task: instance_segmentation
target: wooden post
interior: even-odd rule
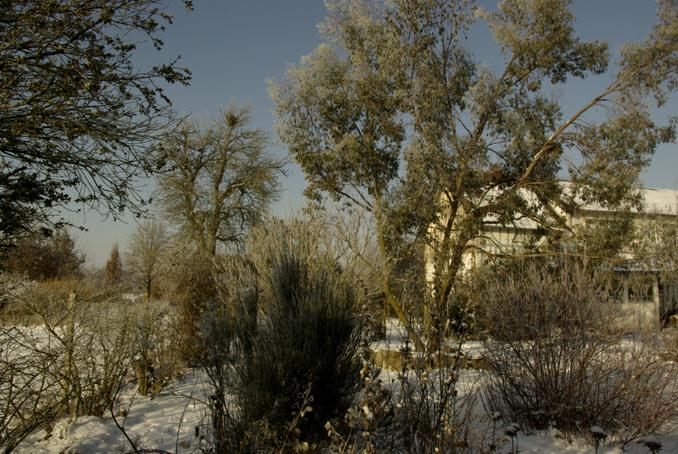
[[[68,318],[66,326],[66,331],[64,339],[65,355],[65,367],[66,371],[65,378],[65,391],[67,394],[70,417],[73,421],[77,416],[81,401],[81,394],[78,384],[77,369],[75,363],[75,328],[76,308],[77,298],[75,290],[70,292],[68,299]]]
[[[656,326],[659,328],[661,325],[661,314],[660,312],[661,308],[661,304],[659,290],[659,274],[655,273],[653,276],[653,282],[652,295],[654,310],[654,314],[656,317],[657,322]]]

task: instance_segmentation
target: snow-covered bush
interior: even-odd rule
[[[46,288],[38,287],[37,291],[26,294],[17,304],[33,323],[32,332],[39,333],[32,343],[27,343],[25,349],[39,355],[46,348],[52,356],[51,367],[44,373],[58,378],[62,392],[67,398],[67,413],[72,417],[83,415],[101,416],[112,406],[119,389],[124,383],[133,355],[133,329],[130,307],[106,291],[97,291],[90,283],[74,281],[69,282],[60,281],[51,292]]]
[[[466,453],[483,452],[487,444],[481,422],[472,411],[478,396],[476,392],[459,393],[459,356],[442,350],[428,353],[411,352],[406,346],[401,352],[403,356],[403,367],[392,379],[392,383],[384,383],[380,378],[380,370],[370,363],[371,358],[366,358],[361,373],[363,381],[359,398],[347,411],[342,421],[330,423],[326,428],[333,447],[337,452],[405,452],[414,454],[436,453]]]
[[[663,360],[653,339],[624,339],[614,331],[614,303],[610,301],[604,285],[595,273],[581,265],[563,262],[551,267],[529,262],[509,272],[498,272],[484,289],[483,295],[493,312],[485,316],[491,321],[491,336],[485,343],[486,357],[492,369],[484,394],[491,410],[500,413],[507,421],[517,421],[526,429],[541,429],[551,425],[566,433],[589,436],[589,427],[600,426],[611,434],[610,439],[627,442],[658,430],[665,423],[678,414],[678,391],[675,380],[676,364]]]

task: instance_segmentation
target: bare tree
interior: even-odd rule
[[[165,227],[161,222],[153,220],[141,222],[133,233],[130,238],[129,250],[126,257],[127,267],[133,278],[143,286],[145,290],[147,300],[150,300],[153,289],[153,285],[160,273],[160,263],[162,255],[168,243],[168,236]]]
[[[180,226],[183,233],[193,240],[206,253],[213,256],[219,243],[228,244],[239,243],[249,228],[258,222],[269,204],[278,194],[278,176],[283,174],[284,161],[273,157],[265,152],[267,140],[264,131],[249,128],[250,114],[248,109],[230,106],[211,127],[203,129],[187,121],[177,135],[169,138],[162,147],[160,158],[167,166],[166,172],[160,176],[161,203],[172,220]]]

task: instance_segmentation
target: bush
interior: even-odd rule
[[[212,428],[217,452],[228,451],[254,451],[268,447],[280,450],[294,439],[318,440],[324,433],[324,423],[344,413],[357,386],[360,366],[357,354],[360,343],[361,321],[356,311],[354,294],[332,264],[327,264],[323,273],[311,273],[303,258],[288,251],[272,259],[269,286],[270,300],[264,301],[263,293],[252,287],[243,290],[212,312],[205,324],[205,369],[215,392],[211,400]],[[226,398],[231,389],[236,396],[232,406]],[[257,320],[257,310],[264,307],[267,311]]]
[[[309,386],[314,410],[306,421],[316,428],[320,428],[329,420],[339,415],[346,408],[347,400],[355,389],[360,365],[356,358],[360,342],[360,324],[354,303],[355,299],[350,288],[340,282],[331,269],[323,276],[311,277],[302,259],[289,254],[283,254],[272,267],[271,286],[273,290],[273,299],[268,313],[253,337],[245,336],[243,342],[251,342],[251,352],[246,355],[238,392],[244,416],[248,419],[265,419],[274,424],[288,420],[298,396]]]
[[[26,345],[31,345],[34,339],[26,329],[0,326],[0,342],[3,346],[0,350],[0,410],[0,449],[4,452],[11,452],[22,440],[39,427],[49,424],[59,415],[66,403],[66,397],[60,391],[60,379],[49,372],[55,356],[45,349],[38,350],[26,348]]]
[[[42,427],[47,428],[59,417],[66,416],[73,418],[83,415],[102,416],[113,408],[119,391],[126,382],[134,346],[130,313],[124,304],[105,295],[85,294],[93,287],[73,281],[70,295],[66,296],[61,292],[67,288],[65,282],[59,280],[52,293],[46,291],[47,282],[21,293],[10,303],[23,318],[19,319],[33,324],[17,324],[14,318],[12,327],[0,326],[0,341],[4,347],[0,350],[0,398],[4,403],[0,413],[0,446],[7,450],[14,446],[34,430]]]
[[[459,355],[441,351],[419,354],[406,347],[401,350],[403,357],[403,366],[392,383],[384,384],[378,377],[380,371],[366,362],[361,372],[364,382],[360,398],[347,412],[344,418],[345,425],[328,425],[327,431],[335,449],[341,453],[346,446],[352,448],[347,452],[404,452],[413,454],[442,452],[447,453],[463,453],[484,452],[483,430],[473,412],[477,396],[476,391],[459,393]]]
[[[551,425],[567,434],[589,434],[592,426],[601,426],[619,440],[626,442],[656,431],[678,413],[678,392],[675,381],[676,365],[660,359],[654,341],[644,339],[634,342],[626,342],[614,331],[614,303],[611,303],[601,279],[581,265],[564,262],[557,265],[521,264],[512,272],[499,273],[487,283],[482,296],[489,304],[490,312],[485,314],[492,337],[486,342],[486,358],[493,370],[485,390],[485,396],[491,411],[499,412],[507,422],[516,422],[526,429],[542,429]]]
[[[199,323],[202,315],[206,308],[215,301],[217,294],[217,287],[214,275],[216,268],[215,257],[208,256],[189,243],[181,240],[175,242],[163,258],[161,283],[165,296],[176,305],[178,316],[177,334],[181,341],[180,358],[189,365],[197,365],[201,363],[200,359],[202,342],[199,338]]]
[[[90,303],[101,303],[112,296],[110,292],[102,291],[92,280],[66,278],[62,279],[45,280],[37,282],[33,281],[19,280],[15,281],[15,289],[6,293],[6,301],[1,313],[3,321],[19,324],[28,324],[43,323],[42,316],[46,315],[55,316],[62,315],[68,311],[68,302],[69,294],[75,290],[79,298]]]
[[[150,393],[155,394],[161,390],[171,379],[176,377],[184,364],[181,359],[183,349],[181,344],[182,338],[176,335],[181,325],[176,309],[167,302],[155,300],[146,300],[140,304],[134,304],[130,309],[134,348],[134,359],[132,363],[137,379],[139,393],[143,395]]]

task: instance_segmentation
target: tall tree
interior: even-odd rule
[[[239,243],[247,231],[261,219],[269,204],[278,194],[278,176],[283,174],[284,161],[274,158],[265,151],[267,139],[264,131],[249,128],[250,118],[249,109],[230,107],[211,127],[202,129],[191,123],[185,122],[179,133],[166,141],[162,146],[160,160],[166,164],[166,171],[159,176],[161,203],[172,220],[181,227],[182,232],[199,246],[203,252],[211,256],[216,253],[218,244],[231,245]]]
[[[136,178],[153,170],[146,152],[166,127],[175,121],[162,85],[174,83],[187,84],[190,72],[177,66],[176,60],[146,68],[133,59],[138,46],[145,45],[160,49],[163,45],[158,35],[173,18],[162,10],[163,2],[154,0],[8,0],[0,2],[0,157],[0,247],[9,244],[18,233],[62,224],[64,219],[53,219],[55,207],[76,203],[117,215],[127,208],[138,210],[142,201],[135,184]]]
[[[111,253],[109,258],[106,264],[105,271],[106,286],[114,286],[118,284],[122,281],[122,275],[123,273],[122,262],[120,258],[118,243],[114,243],[112,247]]]
[[[146,293],[147,300],[150,300],[153,289],[153,285],[159,276],[162,256],[168,245],[168,236],[164,226],[160,221],[149,220],[139,224],[131,236],[127,256],[126,265],[132,277],[142,285]]]
[[[445,335],[465,254],[481,245],[476,241],[486,224],[508,224],[529,218],[550,233],[567,229],[564,214],[583,201],[621,209],[638,203],[638,173],[650,160],[658,143],[675,140],[674,124],[658,127],[650,116],[649,102],[661,106],[676,88],[678,65],[678,9],[673,1],[658,2],[658,21],[646,41],[624,46],[608,87],[571,113],[548,93],[573,78],[583,78],[607,72],[609,56],[605,42],[585,42],[576,36],[570,0],[503,0],[494,12],[477,8],[470,1],[424,0],[365,1],[342,0],[328,3],[329,16],[321,27],[328,41],[288,71],[285,80],[270,87],[277,109],[279,135],[310,180],[307,193],[315,198],[325,194],[373,213],[382,259],[392,270],[402,255],[403,244],[413,244],[412,238],[426,240],[434,266],[430,309],[438,335]],[[487,23],[504,58],[499,72],[479,63],[465,47],[466,31],[477,19]],[[419,347],[423,347],[392,287],[388,271],[382,280],[386,298]],[[566,166],[572,184],[566,192],[558,181]]]

